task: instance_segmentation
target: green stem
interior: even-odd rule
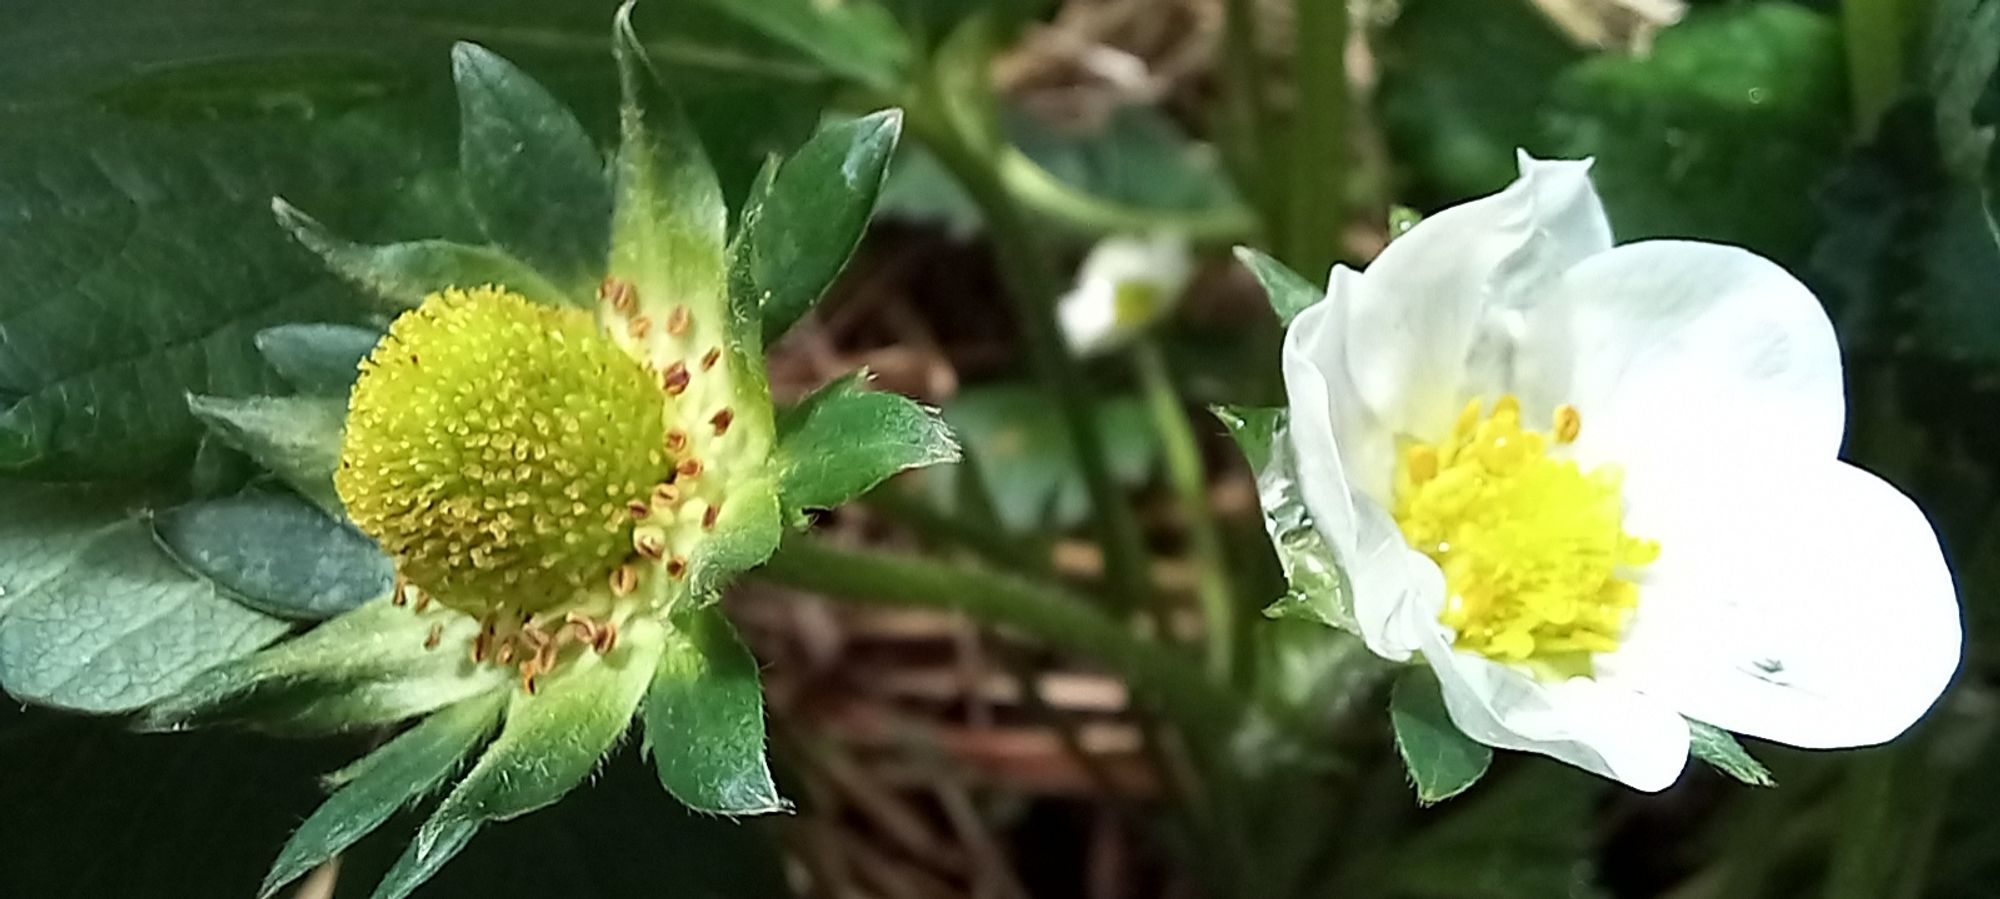
[[[1204,677],[1188,660],[1162,645],[1140,639],[1114,619],[1071,594],[999,573],[910,557],[840,549],[811,538],[796,537],[788,540],[757,574],[768,580],[800,589],[836,594],[852,601],[907,607],[921,607],[962,612],[984,625],[1013,629],[1053,648],[1090,658],[1107,667],[1152,701],[1159,714],[1191,732],[1212,734],[1238,714],[1239,700]]]
[[[911,530],[927,546],[940,544],[962,547],[986,562],[1005,569],[1040,574],[1050,568],[1047,548],[1002,532],[997,525],[945,512],[892,483],[863,497],[863,504]]]
[[[1237,606],[1230,580],[1227,555],[1207,496],[1207,474],[1198,441],[1159,344],[1144,338],[1133,347],[1133,357],[1156,432],[1161,439],[1169,477],[1187,521],[1189,545],[1198,570],[1197,595],[1204,613],[1208,668],[1212,677],[1225,680],[1233,674]]]
[[[1222,72],[1228,100],[1229,126],[1232,132],[1232,167],[1236,180],[1253,200],[1264,222],[1273,227],[1280,221],[1280,200],[1268,167],[1272,159],[1271,110],[1262,75],[1254,0],[1227,0],[1225,8],[1225,39]]]
[[[1010,147],[1003,150],[999,159],[999,174],[1015,200],[1037,212],[1092,233],[1105,234],[1164,231],[1181,234],[1196,242],[1223,243],[1249,239],[1255,232],[1258,224],[1250,211],[1232,202],[1207,209],[1187,210],[1157,209],[1129,206],[1085,192],[1064,183],[1019,150]]]
[[[1122,608],[1136,608],[1152,593],[1140,531],[1134,513],[1111,473],[1101,431],[1080,368],[1068,351],[1056,319],[1055,306],[1061,282],[1041,241],[999,173],[999,148],[983,148],[976,136],[963,133],[944,110],[932,110],[912,104],[908,127],[926,143],[982,209],[1035,374],[1052,400],[1077,456],[1094,506],[1108,574]]]
[[[1339,255],[1340,233],[1345,224],[1345,194],[1349,155],[1345,128],[1350,100],[1345,63],[1349,26],[1346,0],[1295,0],[1296,79],[1298,86],[1298,106],[1295,111],[1286,185],[1291,203],[1279,249],[1283,261],[1310,280],[1320,281]]]

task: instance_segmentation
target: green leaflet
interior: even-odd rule
[[[436,606],[421,614],[383,598],[322,624],[302,636],[199,675],[181,689],[146,708],[139,723],[151,729],[173,729],[222,721],[239,722],[274,732],[312,734],[390,724],[504,687],[512,682],[511,672],[496,666],[472,664],[467,653],[479,626],[471,617]],[[426,648],[434,628],[438,638],[436,648]]]
[[[1287,593],[1264,610],[1266,617],[1305,620],[1358,633],[1351,597],[1334,552],[1314,526],[1298,484],[1288,432],[1287,410],[1219,406],[1212,410],[1228,429],[1255,473],[1264,524],[1288,583]]]
[[[358,377],[360,364],[367,357],[381,337],[380,332],[367,328],[339,324],[303,323],[276,326],[260,332],[254,342],[272,368],[297,391],[306,395],[346,397]]]
[[[761,305],[761,329],[764,342],[773,342],[810,310],[846,264],[864,234],[901,133],[903,115],[893,109],[823,128],[779,167],[767,188],[753,194],[753,203],[744,210],[744,235],[734,252],[748,254],[748,273]]]
[[[377,889],[374,899],[402,899],[458,853],[483,824],[514,818],[555,802],[585,779],[622,734],[645,693],[660,660],[666,636],[664,627],[647,618],[636,618],[625,626],[616,648],[606,656],[582,652],[544,682],[536,693],[514,692],[499,735],[468,774],[445,799]]]
[[[211,580],[236,599],[260,611],[283,618],[319,621],[390,593],[394,571],[372,541],[349,525],[293,496],[252,488],[236,495],[191,503],[160,512],[153,525],[163,545],[189,570]]]
[[[1390,712],[1397,748],[1416,790],[1419,802],[1426,805],[1442,802],[1467,790],[1485,774],[1493,757],[1492,749],[1465,736],[1449,718],[1435,674],[1426,666],[1412,666],[1398,678],[1391,692]]]
[[[830,73],[879,90],[893,90],[900,87],[912,53],[906,37],[888,12],[874,3],[827,4],[805,0],[701,0],[707,6],[740,21],[772,39],[797,49]]]
[[[969,489],[983,491],[1001,525],[1009,531],[1027,533],[1045,532],[1049,527],[1072,527],[1088,518],[1088,491],[1065,432],[1048,410],[1044,394],[1032,386],[1011,383],[984,385],[964,390],[942,409],[942,416],[973,464],[937,468],[925,476],[925,485],[939,504],[954,508]],[[1130,488],[1145,483],[1155,475],[1161,459],[1160,444],[1145,406],[1137,397],[1121,396],[1102,399],[1093,405],[1115,481]]]
[[[0,472],[53,480],[133,480],[186,467],[203,430],[177,403],[186,392],[231,396],[269,392],[281,386],[251,342],[268,325],[300,318],[338,320],[349,313],[351,293],[298,253],[256,211],[281,189],[347,210],[383,199],[387,185],[412,166],[407,155],[382,146],[377,124],[354,116],[318,125],[212,122],[199,129],[72,112],[61,121],[8,128],[0,148],[0,323],[9,338],[0,349]]]
[[[173,692],[205,669],[249,653],[284,634],[287,624],[221,597],[212,583],[184,571],[158,549],[145,522],[133,518],[98,532],[71,556],[59,574],[12,598],[0,623],[0,686],[18,700],[86,712],[118,712],[133,709]]]
[[[495,247],[469,245],[443,240],[422,240],[376,246],[359,245],[339,238],[315,220],[282,199],[274,199],[271,206],[279,224],[302,245],[319,256],[332,271],[381,298],[394,312],[417,307],[427,295],[451,287],[474,287],[489,284],[502,285],[530,299],[552,305],[582,305],[590,295],[588,290],[561,288],[530,265]]]
[[[568,109],[514,65],[480,46],[461,42],[452,49],[453,74],[460,102],[460,163],[469,198],[485,232],[502,246],[560,281],[573,301],[586,302],[603,272],[612,202],[604,162],[587,133]]]
[[[383,824],[394,812],[437,788],[481,745],[491,732],[506,701],[506,691],[496,691],[466,700],[436,713],[367,756],[354,767],[359,770],[307,819],[282,848],[257,894],[262,899],[331,858]]]
[[[900,395],[865,390],[867,372],[860,371],[833,381],[782,413],[778,420],[779,444],[775,459],[780,471],[780,497],[787,520],[797,525],[807,510],[833,508],[860,496],[900,471],[957,461],[961,456],[955,438],[937,412]]]
[[[187,407],[221,439],[249,456],[331,515],[344,516],[344,509],[333,486],[333,474],[338,464],[346,411],[345,398],[255,397],[239,399],[193,395],[186,397]]]
[[[1730,733],[1710,725],[1690,720],[1690,754],[1725,774],[1747,785],[1763,787],[1776,787],[1776,782],[1767,768],[1748,753]]]
[[[1746,246],[1783,263],[1794,264],[1804,257],[1817,230],[1817,214],[1810,202],[1801,202],[1828,174],[1848,136],[1845,65],[1839,29],[1831,17],[1788,2],[1699,8],[1659,35],[1652,50],[1641,57],[1598,55],[1568,68],[1552,85],[1542,113],[1547,154],[1564,158],[1596,157],[1591,179],[1602,196],[1616,234],[1622,242],[1658,236],[1693,237]]]
[[[708,608],[680,617],[667,637],[665,650],[645,701],[644,716],[648,749],[655,759],[661,784],[681,802],[698,811],[715,814],[750,815],[779,811],[789,807],[778,795],[765,754],[764,707],[757,662],[718,609]]]

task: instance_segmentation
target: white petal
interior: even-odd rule
[[[1689,717],[1733,731],[1812,749],[1869,745],[1895,738],[1923,714],[1946,687],[1959,662],[1962,634],[1953,579],[1931,525],[1914,503],[1873,474],[1830,460],[1712,477],[1676,497],[1630,508],[1627,527],[1661,542],[1661,558],[1643,571],[1639,611],[1619,652],[1604,659],[1604,676],[1660,697]]]
[[[1366,271],[1350,305],[1345,335],[1351,376],[1360,396],[1391,431],[1433,439],[1447,430],[1467,392],[1466,383],[1477,356],[1482,369],[1497,365],[1503,375],[1511,329],[1507,319],[1539,300],[1542,288],[1575,262],[1610,248],[1610,230],[1587,176],[1588,161],[1538,161],[1522,155],[1522,177],[1501,193],[1439,211],[1390,244]],[[1482,370],[1482,380],[1499,376]]]
[[[1365,642],[1379,655],[1396,660],[1406,659],[1415,647],[1388,639],[1390,619],[1411,587],[1408,565],[1413,554],[1378,497],[1386,495],[1393,455],[1392,439],[1360,405],[1345,382],[1344,345],[1339,338],[1344,290],[1335,288],[1326,299],[1302,312],[1287,331],[1282,359],[1288,397],[1290,435],[1301,493],[1318,531],[1332,547],[1354,597],[1354,609]],[[1335,286],[1342,284],[1342,271],[1336,270]]]
[[[1450,630],[1437,622],[1435,610],[1414,602],[1405,607],[1405,627],[1422,643],[1420,651],[1438,675],[1447,709],[1455,725],[1471,739],[1494,747],[1543,754],[1642,791],[1655,792],[1672,785],[1685,767],[1689,742],[1687,722],[1667,704],[1612,683],[1583,678],[1549,683],[1474,653],[1455,650],[1450,645]]]
[[[1844,425],[1843,383],[1837,341],[1825,312],[1807,288],[1776,264],[1737,247],[1686,241],[1647,241],[1619,247],[1581,262],[1563,276],[1551,300],[1533,312],[1522,354],[1522,391],[1541,400],[1531,406],[1568,402],[1580,409],[1584,428],[1576,450],[1587,463],[1617,462],[1634,478],[1710,464],[1722,453],[1726,464],[1745,452],[1830,460],[1838,451]]]
[[[1076,355],[1087,356],[1106,348],[1113,343],[1116,330],[1115,285],[1101,281],[1086,281],[1061,297],[1057,307],[1058,320],[1066,342]]]

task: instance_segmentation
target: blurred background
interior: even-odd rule
[[[1309,754],[1249,732],[1237,744],[1242,846],[1198,844],[1171,809],[1172,762],[1116,677],[950,615],[848,606],[754,581],[732,594],[729,609],[764,664],[776,763],[797,814],[739,822],[693,817],[668,800],[628,744],[588,790],[482,837],[420,896],[1129,898],[1229,894],[1211,879],[1221,853],[1267,868],[1274,895],[1456,899],[2000,897],[2000,714],[1992,688],[2000,559],[2000,152],[2000,3],[1993,0],[1351,0],[1349,26],[1329,31],[1317,0],[885,0],[903,27],[936,46],[970,15],[995,16],[1008,39],[984,69],[1000,99],[1006,141],[1031,163],[1010,185],[1067,265],[1109,233],[1172,231],[1192,242],[1197,268],[1183,300],[1155,334],[1200,439],[1207,488],[1242,595],[1263,602],[1282,593],[1246,465],[1202,405],[1278,403],[1276,319],[1230,246],[1260,245],[1316,281],[1332,261],[1365,262],[1387,241],[1394,207],[1425,211],[1501,188],[1514,176],[1516,147],[1546,156],[1589,156],[1620,241],[1670,234],[1745,245],[1781,262],[1812,285],[1838,323],[1850,375],[1850,457],[1918,497],[1945,538],[1963,597],[1969,637],[1959,683],[1922,726],[1891,747],[1828,755],[1751,744],[1782,786],[1753,790],[1694,765],[1675,789],[1645,797],[1542,760],[1504,753],[1489,778],[1460,799],[1419,810],[1390,745],[1380,697],[1344,688],[1356,665],[1352,643],[1307,624],[1255,621],[1253,687],[1324,712],[1335,752]],[[0,10],[0,340],[21,340],[35,314],[105,285],[210,296],[235,328],[315,318],[345,302],[345,293],[271,223],[265,203],[279,193],[364,240],[461,231],[447,46],[460,38],[487,43],[557,91],[600,136],[609,135],[616,92],[605,40],[611,3],[577,0],[14,0]],[[868,239],[829,301],[769,355],[781,402],[862,365],[890,389],[939,405],[968,446],[969,464],[897,482],[821,523],[833,540],[970,557],[1087,580],[1100,572],[1083,478],[1033,381],[978,206],[920,139],[905,139]],[[277,848],[321,796],[315,779],[367,747],[367,738],[304,744],[241,734],[130,735],[123,726],[10,706],[0,709],[0,897],[249,897]],[[793,148],[820,120],[881,106],[786,46],[692,0],[648,0],[639,22],[739,199],[764,154]],[[1157,438],[1129,365],[1087,360],[1115,476],[1138,512],[1154,578],[1193,610],[1198,577]],[[402,845],[378,834],[289,895],[361,896]],[[189,477],[169,440],[159,447],[161,477]],[[0,407],[25,403],[0,368]]]

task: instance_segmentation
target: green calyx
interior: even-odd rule
[[[445,605],[481,617],[504,610],[527,614],[571,605],[582,591],[618,584],[619,569],[634,552],[634,505],[643,506],[674,469],[665,445],[667,408],[671,403],[647,368],[607,337],[587,311],[539,306],[501,288],[434,292],[420,307],[399,317],[365,364],[354,388],[335,485],[354,522],[381,545],[408,582]]]

